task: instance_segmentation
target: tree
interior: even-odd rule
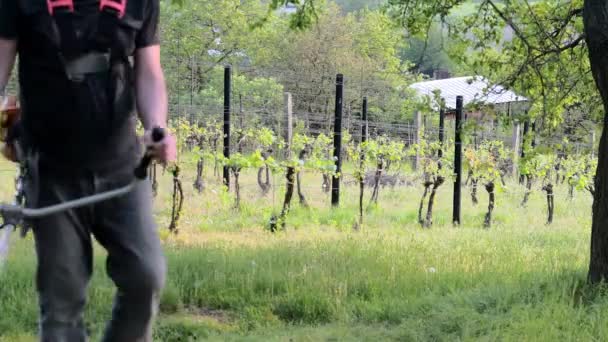
[[[449,41],[439,23],[434,23],[425,34],[418,36],[413,36],[409,37],[407,45],[401,53],[403,59],[413,62],[412,69],[429,76],[433,76],[433,71],[440,69],[454,70],[457,67],[448,54],[446,50]]]
[[[269,4],[269,10],[272,11],[278,10],[277,9],[282,6],[293,5],[296,7],[296,13],[291,16],[290,21],[290,27],[293,29],[301,29],[309,27],[316,21],[317,17],[317,8],[315,5],[324,1],[322,0],[271,0]]]
[[[411,111],[404,107],[404,98],[407,98],[407,85],[413,77],[408,71],[409,65],[402,63],[399,55],[404,42],[401,28],[395,26],[391,18],[382,12],[365,10],[344,15],[335,4],[317,5],[317,22],[310,30],[286,32],[272,44],[279,46],[280,53],[274,58],[255,61],[257,73],[277,76],[277,80],[293,95],[294,112],[299,113],[309,133],[330,133],[334,105],[336,74],[345,74],[344,123],[350,122],[359,108],[362,95],[369,97],[370,113],[374,113],[374,120],[389,119],[393,120],[402,119],[404,115],[411,115]]]
[[[199,96],[209,83],[218,79],[215,71],[219,65],[244,65],[258,59],[273,59],[280,47],[268,42],[281,40],[281,21],[273,16],[264,27],[252,28],[251,22],[265,16],[267,8],[257,0],[197,0],[183,2],[180,6],[170,3],[162,2],[161,20],[162,56],[167,82],[172,98],[185,103],[210,106]]]
[[[587,0],[541,1],[517,0],[502,2],[490,0],[481,0],[475,14],[467,16],[460,22],[452,22],[450,28],[455,39],[461,39],[458,56],[470,55],[468,62],[473,68],[485,72],[494,80],[520,91],[535,101],[530,114],[541,118],[546,130],[554,129],[563,120],[564,109],[580,103],[588,108],[588,114],[607,117],[608,109],[608,57],[605,53],[608,42],[608,37],[605,33],[608,28],[608,2],[601,0]],[[598,164],[593,208],[591,250],[588,280],[595,283],[608,279],[608,159],[602,158]],[[419,32],[428,26],[428,22],[437,17],[444,19],[459,5],[463,4],[465,0],[434,0],[426,1],[404,0],[390,0],[393,15],[411,32]],[[599,146],[599,155],[604,156],[608,151],[607,120],[604,120],[602,137]],[[506,26],[514,33],[511,42],[504,39],[503,30]],[[592,89],[592,77],[599,92]],[[465,37],[471,43],[465,44]]]
[[[592,282],[599,282],[608,279],[608,158],[599,158],[595,181],[592,226],[591,251],[589,278]],[[608,116],[608,63],[608,57],[605,53],[605,49],[608,44],[608,38],[605,34],[608,26],[608,2],[596,0],[585,0],[584,9],[584,22],[586,42],[588,46],[591,69],[604,105],[604,115]],[[607,134],[608,120],[603,120],[603,131],[600,141],[598,156],[605,156],[608,151],[608,138]]]
[[[409,98],[407,85],[412,78],[409,65],[401,61],[400,54],[404,46],[403,29],[395,25],[389,16],[381,11],[367,10],[344,14],[336,4],[318,0],[278,1],[264,2],[254,0],[185,1],[179,6],[163,2],[162,26],[163,60],[173,104],[179,101],[183,108],[203,107],[213,111],[222,106],[220,94],[223,88],[219,82],[223,78],[217,72],[218,66],[233,65],[236,73],[245,74],[249,77],[273,78],[293,95],[294,111],[304,117],[309,132],[330,132],[335,86],[336,74],[341,73],[346,76],[344,111],[344,122],[349,123],[358,110],[362,95],[369,97],[370,113],[375,113],[375,120],[401,120],[412,113],[404,99]],[[293,18],[282,14],[278,8],[289,3],[296,3],[297,9],[305,12],[314,9],[314,15],[309,22],[310,30],[289,30]]]

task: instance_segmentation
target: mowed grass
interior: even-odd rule
[[[240,210],[233,209],[233,197],[223,192],[209,169],[205,193],[197,194],[192,191],[193,174],[187,173],[182,181],[187,195],[178,236],[166,233],[170,210],[170,176],[161,176],[161,191],[156,199],[157,216],[169,261],[169,275],[155,332],[157,341],[376,341],[385,340],[408,341],[555,341],[608,340],[608,297],[603,288],[585,285],[591,216],[591,199],[588,193],[577,193],[573,201],[568,200],[566,187],[557,188],[554,225],[546,226],[545,199],[539,191],[535,192],[527,208],[519,207],[524,190],[515,183],[498,195],[494,226],[489,230],[481,229],[488,195],[480,188],[480,205],[472,206],[467,188],[463,193],[463,224],[456,228],[451,225],[451,184],[444,185],[438,193],[433,229],[423,231],[417,223],[417,211],[422,190],[420,186],[381,189],[379,207],[367,210],[363,228],[356,231],[352,229],[357,216],[357,188],[351,185],[343,190],[341,208],[331,210],[328,195],[321,192],[321,176],[307,174],[303,185],[310,208],[299,207],[296,195],[286,231],[271,235],[266,228],[270,216],[280,210],[284,180],[280,174],[272,179],[277,186],[267,197],[259,194],[253,171],[243,176],[243,202]],[[15,240],[7,266],[0,275],[0,341],[35,341],[37,322],[37,299],[34,287],[35,257],[31,237],[24,240]],[[105,275],[103,250],[98,248],[86,319],[94,340],[98,340],[110,312],[114,288]],[[12,174],[1,173],[1,197],[8,200],[12,193]]]

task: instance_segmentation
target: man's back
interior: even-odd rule
[[[27,149],[19,155],[19,161],[26,170],[23,179],[27,207],[39,208],[116,189],[134,180],[133,170],[127,167],[135,163],[136,139],[133,114],[135,106],[145,130],[144,139],[148,156],[162,163],[176,160],[175,138],[168,132],[160,142],[151,138],[155,128],[167,128],[167,93],[160,58],[160,45],[157,38],[159,0],[74,0],[47,0],[30,0],[0,0],[0,90],[4,89],[18,53],[22,117],[20,143],[26,142]],[[107,272],[118,288],[114,308],[103,341],[151,341],[152,326],[165,276],[165,262],[152,211],[151,188],[148,182],[138,182],[128,194],[88,206],[64,211],[41,217],[31,222],[38,261],[36,281],[40,307],[40,335],[42,341],[60,341],[81,342],[87,339],[83,315],[87,296],[87,285],[92,275],[93,237],[108,251]],[[121,7],[127,1],[126,12]]]
[[[74,13],[60,13],[58,9],[51,16],[45,0],[24,0],[20,1],[3,1],[0,16],[0,37],[18,36],[20,94],[26,142],[42,152],[49,159],[68,165],[74,164],[111,167],[128,164],[135,159],[138,147],[134,132],[135,118],[134,114],[135,106],[134,76],[129,60],[125,58],[133,55],[135,49],[159,43],[156,26],[150,24],[154,18],[158,18],[158,6],[154,6],[155,2],[146,0],[128,0],[126,13],[110,39],[117,42],[120,48],[104,46],[99,41],[100,17],[99,0],[74,0]],[[113,55],[108,71],[87,74],[79,80],[69,79],[66,73],[66,63],[90,54],[103,54],[113,49]],[[71,22],[66,31],[62,21],[61,14]]]

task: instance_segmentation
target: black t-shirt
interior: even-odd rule
[[[53,44],[53,27],[48,24],[47,0],[0,0],[0,38],[18,40],[19,85],[23,119],[22,126],[28,145],[40,151],[42,159],[66,166],[114,167],[134,163],[140,148],[135,133],[135,96],[133,84],[133,73],[118,78],[127,78],[113,88],[107,88],[111,73],[87,76],[85,82],[77,83],[68,80],[58,50]],[[121,35],[128,55],[133,55],[136,49],[158,44],[159,0],[127,0],[127,19],[123,27],[126,33]],[[78,31],[78,37],[89,37],[83,39],[92,49],[96,48],[92,42],[96,33],[99,14],[99,0],[73,0],[75,5],[74,26]],[[120,112],[113,110],[110,98],[126,98]]]

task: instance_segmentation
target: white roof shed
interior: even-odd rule
[[[414,89],[419,96],[427,96],[433,100],[435,91],[439,91],[448,108],[454,109],[456,105],[456,96],[463,96],[463,102],[464,106],[474,103],[493,105],[528,102],[528,99],[498,85],[490,85],[486,79],[480,76],[469,76],[465,77],[461,77],[437,80],[416,83],[411,85],[410,88]]]

